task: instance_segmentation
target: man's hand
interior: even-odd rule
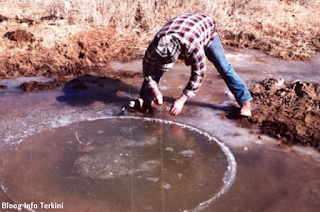
[[[171,114],[169,115],[175,116],[179,114],[182,110],[184,105],[187,100],[187,97],[186,96],[182,94],[179,98],[175,100],[175,101],[172,105],[169,113]]]
[[[154,87],[153,89],[152,87],[152,90],[154,94],[154,102],[159,105],[162,105],[163,103],[163,96],[161,92],[159,91],[158,87]]]

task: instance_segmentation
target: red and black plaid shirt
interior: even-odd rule
[[[152,87],[156,85],[156,82],[151,79],[156,71],[156,55],[154,43],[158,43],[156,39],[158,39],[165,35],[171,34],[173,36],[179,39],[181,47],[180,57],[184,59],[186,65],[191,65],[191,76],[189,81],[183,92],[187,97],[194,97],[196,92],[201,85],[206,74],[206,59],[205,50],[213,40],[217,33],[217,28],[214,20],[210,17],[204,14],[182,14],[169,21],[158,33],[147,49],[143,61],[143,72],[144,76],[149,82],[149,86]]]

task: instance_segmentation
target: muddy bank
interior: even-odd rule
[[[263,133],[279,139],[282,143],[290,145],[295,144],[306,146],[313,146],[320,151],[320,85],[306,82],[297,81],[290,83],[282,83],[280,80],[269,78],[249,88],[250,91],[253,97],[253,115],[251,118],[238,120],[239,126],[250,127],[259,127]]]
[[[109,67],[108,63],[115,60],[126,61],[139,57],[138,53],[133,53],[134,45],[127,39],[116,36],[115,28],[104,29],[74,30],[68,26],[64,26],[63,22],[52,21],[49,19],[42,19],[40,23],[33,21],[28,30],[22,29],[10,31],[0,28],[2,42],[0,46],[0,79],[12,79],[22,77],[44,76],[50,78],[57,78],[52,82],[26,82],[18,88],[28,92],[52,89],[63,86],[75,77],[79,76],[90,75],[114,79],[125,78],[132,78],[143,75],[127,71],[117,70],[113,70]],[[9,26],[16,24],[21,25],[21,20],[18,19],[7,22]],[[0,84],[0,89],[6,89],[6,86]],[[129,48],[125,47],[132,46]]]
[[[134,58],[142,57],[142,51],[137,51],[134,40],[126,36],[117,33],[115,28],[111,26],[107,28],[88,28],[72,25],[68,25],[66,20],[53,17],[43,17],[38,20],[5,17],[0,15],[0,79],[7,79],[21,77],[26,77],[43,75],[47,77],[57,76],[66,82],[73,77],[88,74],[94,72],[97,74],[102,75],[109,70],[108,63],[115,60],[122,61],[128,61]]]

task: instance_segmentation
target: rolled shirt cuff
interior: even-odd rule
[[[150,88],[154,88],[158,86],[157,82],[154,80],[153,80],[151,76],[147,76],[149,77],[145,77],[145,79],[148,83],[148,87]]]
[[[195,92],[191,90],[184,89],[183,91],[183,95],[184,95],[189,98],[193,98],[195,96]]]

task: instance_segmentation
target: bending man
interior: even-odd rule
[[[228,87],[241,107],[240,115],[247,116],[251,116],[251,109],[250,102],[252,98],[245,84],[240,78],[227,60],[221,43],[218,35],[215,21],[210,17],[204,14],[181,14],[168,22],[157,34],[146,50],[143,62],[143,70],[144,80],[140,92],[140,98],[134,102],[129,102],[129,107],[134,108],[140,107],[145,108],[151,106],[152,101],[160,105],[163,103],[163,97],[158,87],[158,85],[164,72],[172,68],[174,63],[180,58],[184,60],[186,65],[191,66],[191,75],[188,83],[180,96],[173,103],[170,110],[170,115],[178,115],[181,111],[188,98],[194,97],[197,91],[201,86],[206,75],[206,59],[212,62],[226,83]]]

